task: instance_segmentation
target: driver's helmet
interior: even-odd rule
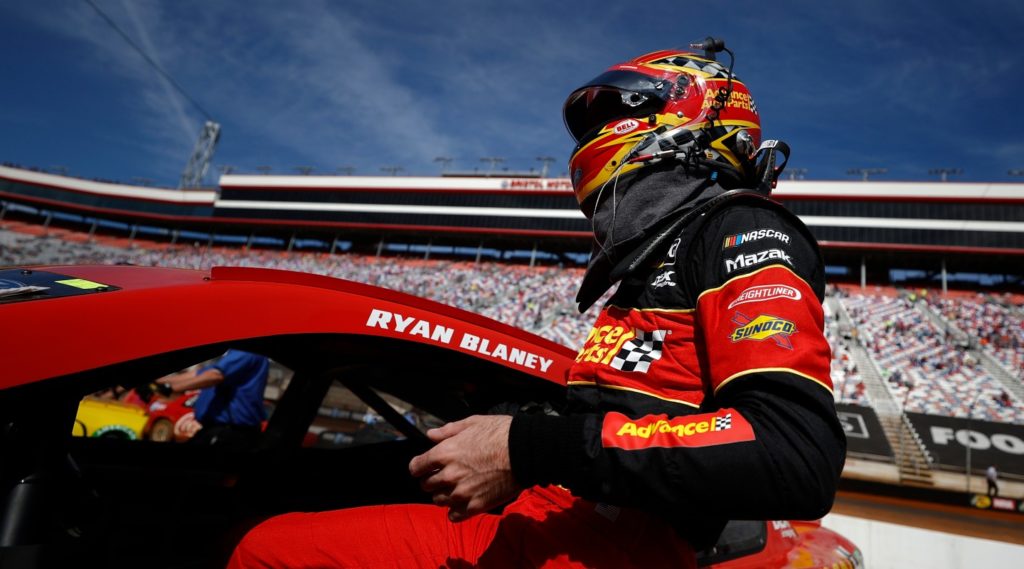
[[[728,82],[729,70],[719,62],[686,51],[657,51],[614,66],[571,93],[564,105],[563,115],[566,126],[577,144],[570,158],[569,171],[577,199],[585,212],[595,205],[586,201],[614,176],[624,176],[643,166],[641,162],[622,163],[623,159],[635,156],[639,147],[647,145],[655,135],[667,132],[687,138],[700,134],[699,159],[718,167],[734,169],[741,179],[752,172],[754,152],[761,140],[760,120],[755,104],[746,86],[733,75],[731,95],[722,103]],[[720,102],[715,106],[716,95]]]

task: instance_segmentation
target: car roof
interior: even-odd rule
[[[360,340],[354,345],[386,348],[397,341],[408,347],[423,346],[444,352],[447,361],[484,360],[521,375],[537,377],[563,386],[575,352],[538,336],[466,311],[395,291],[326,276],[270,269],[217,266],[208,271],[128,266],[81,265],[0,270],[0,280],[49,288],[44,291],[0,299],[0,320],[8,330],[0,346],[1,361],[0,390],[71,375],[157,355],[206,346],[235,346],[240,341],[293,337],[343,336]],[[292,342],[289,349],[302,352],[303,342]]]

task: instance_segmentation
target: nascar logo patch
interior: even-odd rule
[[[790,337],[797,332],[796,326],[793,322],[775,316],[764,314],[752,319],[741,313],[737,312],[732,320],[738,327],[732,331],[729,337],[733,343],[746,340],[763,341],[770,338],[777,346],[787,349],[794,349]]]
[[[753,241],[768,238],[776,239],[784,243],[789,244],[790,238],[788,235],[779,231],[771,229],[761,229],[728,236],[724,238],[723,245],[723,249],[734,247]]]

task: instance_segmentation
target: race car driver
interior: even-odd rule
[[[711,545],[728,519],[817,519],[830,509],[845,454],[845,439],[835,413],[829,372],[830,349],[823,335],[823,265],[814,238],[796,217],[768,197],[789,153],[784,143],[761,140],[759,112],[747,88],[714,54],[729,51],[720,40],[701,42],[704,53],[658,51],[613,67],[571,94],[564,107],[565,124],[577,143],[570,160],[570,176],[581,208],[594,225],[595,249],[577,298],[582,312],[617,284],[580,351],[568,379],[568,406],[559,413],[474,416],[427,432],[436,445],[409,464],[436,505],[384,506],[275,517],[254,529],[234,551],[233,567],[696,567],[695,551]]]

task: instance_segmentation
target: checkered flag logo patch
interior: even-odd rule
[[[721,417],[716,418],[714,430],[717,431],[727,430],[731,428],[732,424],[732,417],[731,412]]]
[[[646,373],[652,363],[660,359],[662,354],[662,348],[667,330],[656,330],[649,332],[641,330],[635,330],[636,337],[626,342],[610,363],[612,368],[628,372]]]

